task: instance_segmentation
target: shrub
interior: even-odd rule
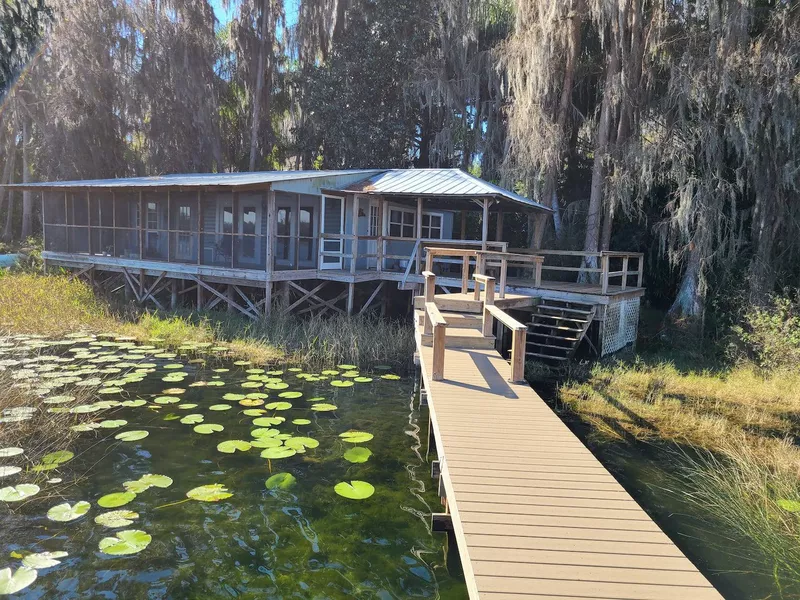
[[[763,307],[751,307],[744,312],[741,324],[733,328],[737,340],[736,347],[750,359],[764,369],[788,369],[800,367],[800,302],[796,291],[794,294],[776,295],[771,297],[769,303]]]

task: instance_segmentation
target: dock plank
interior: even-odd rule
[[[444,380],[431,380],[432,348],[422,345],[418,329],[417,343],[444,488],[471,600],[582,599],[637,600],[722,599],[715,589],[529,385],[510,383],[511,367],[495,350],[446,348]]]

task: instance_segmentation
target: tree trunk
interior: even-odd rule
[[[691,318],[702,317],[704,308],[703,297],[700,291],[700,283],[701,263],[700,254],[696,246],[692,243],[689,250],[687,263],[683,275],[679,291],[668,313],[668,317],[674,320],[684,317]]]
[[[258,136],[260,122],[261,102],[261,97],[263,93],[264,81],[264,67],[266,48],[266,34],[267,14],[269,7],[269,2],[263,1],[262,7],[260,31],[259,35],[260,39],[257,71],[256,76],[256,87],[253,102],[250,148],[249,168],[250,172],[255,170]]]
[[[16,158],[16,146],[15,141],[16,133],[12,127],[8,147],[6,164],[4,165],[3,176],[3,181],[11,185],[14,181],[14,170]],[[6,210],[7,208],[5,225],[2,237],[2,241],[9,244],[13,239],[13,223],[14,201],[14,190],[6,190],[7,196]]]
[[[610,41],[611,45],[607,59],[607,69],[595,148],[591,185],[591,192],[587,217],[586,232],[583,250],[587,252],[597,252],[599,248],[601,219],[603,210],[603,192],[606,154],[608,150],[609,139],[611,127],[613,94],[612,87],[619,67],[618,52],[614,39]],[[592,268],[596,267],[597,262],[595,258],[586,258],[586,265]]]
[[[29,116],[26,113],[22,118],[22,179],[23,183],[30,183],[30,160],[29,156],[30,136],[30,129],[31,125]],[[24,242],[33,232],[33,205],[32,192],[26,189],[23,193],[23,206],[22,223],[20,236],[20,240]]]

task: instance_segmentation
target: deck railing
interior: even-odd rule
[[[495,319],[512,332],[511,363],[511,382],[520,383],[525,381],[524,374],[527,330],[527,326],[513,318],[494,304],[494,296],[495,282],[494,278],[486,275],[474,274],[476,285],[476,299],[479,299],[481,283],[485,289],[483,305],[482,322],[481,332],[484,337],[489,337],[493,335]]]
[[[518,248],[510,250],[514,253],[540,255],[544,260],[540,271],[567,275],[559,281],[567,281],[579,283],[585,283],[594,282],[600,286],[603,294],[607,293],[611,285],[618,285],[621,290],[626,290],[631,284],[630,278],[635,277],[635,287],[642,287],[644,259],[643,253],[610,251],[591,252],[560,250],[551,250]],[[632,271],[630,268],[632,260],[636,268]]]
[[[424,295],[425,299],[423,335],[432,335],[433,341],[433,360],[431,376],[433,380],[442,380],[444,376],[444,361],[447,323],[435,303],[435,274],[427,270],[423,274],[425,280]]]

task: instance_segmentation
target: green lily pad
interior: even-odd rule
[[[272,459],[276,459],[287,458],[295,455],[297,452],[295,449],[284,446],[278,446],[264,449],[260,455],[263,458]]]
[[[222,411],[229,410],[233,407],[232,406],[228,404],[217,404],[209,406],[209,410],[214,411]]]
[[[163,366],[164,369],[170,370],[179,369],[183,368],[184,365],[180,363],[171,363]]]
[[[43,400],[43,403],[48,404],[57,404],[66,403],[76,400],[75,396],[63,395],[55,396]]]
[[[252,447],[261,448],[261,449],[268,448],[278,447],[283,445],[283,440],[276,437],[260,437],[250,441]]]
[[[233,401],[237,401],[242,400],[246,398],[246,396],[242,394],[231,393],[227,393],[221,397],[225,400]]]
[[[372,453],[368,448],[360,447],[355,447],[347,450],[343,455],[344,459],[352,463],[364,463],[368,461]]]
[[[333,380],[330,383],[331,386],[336,387],[344,388],[345,387],[350,387],[354,385],[353,381]]]
[[[264,404],[264,400],[260,399],[245,398],[245,399],[239,401],[239,404],[243,406],[250,407],[260,406]]]
[[[351,371],[347,371],[342,373],[341,375],[342,377],[351,378],[355,378],[359,376],[359,372],[355,370]]]
[[[382,377],[380,378],[387,380],[397,380],[401,379],[399,375],[393,374],[385,374],[380,376]]]
[[[284,417],[277,416],[271,417],[260,417],[253,420],[253,425],[261,427],[269,427],[273,425],[277,425],[285,421]]]
[[[211,423],[203,423],[194,427],[194,432],[201,434],[213,434],[213,433],[222,431],[225,429],[222,425]]]
[[[283,390],[288,388],[290,384],[283,382],[270,382],[265,385],[266,388],[273,390]]]
[[[11,486],[0,488],[0,501],[11,502],[17,502],[34,495],[40,491],[40,487],[35,484],[23,484],[25,483],[15,486]]]
[[[131,430],[127,431],[121,432],[115,435],[115,439],[122,441],[137,441],[148,437],[149,432],[144,430]]]
[[[98,390],[97,391],[98,394],[114,394],[122,392],[124,390],[120,387],[113,386],[111,387],[105,387]]]
[[[187,415],[180,419],[180,422],[183,424],[193,425],[198,424],[203,422],[204,418],[203,414],[193,413]]]
[[[357,480],[353,480],[349,482],[341,482],[335,485],[334,490],[337,494],[346,498],[354,500],[362,500],[368,498],[374,494],[375,488],[370,484],[366,482]]]
[[[167,395],[156,397],[153,401],[157,404],[165,405],[166,404],[174,404],[180,402],[180,398],[174,396]]]
[[[116,428],[121,427],[127,425],[128,421],[121,419],[109,419],[98,422],[98,426],[104,428]]]
[[[170,477],[164,475],[152,474],[145,474],[137,480],[124,482],[123,485],[127,491],[138,494],[143,492],[152,487],[166,488],[172,485],[173,481]]]
[[[281,398],[290,399],[296,399],[302,397],[303,393],[298,391],[286,391],[288,392],[283,392],[279,394],[280,399]]]
[[[70,460],[74,457],[74,453],[70,451],[66,450],[61,450],[53,452],[47,454],[42,457],[41,461],[46,464],[51,463],[60,464],[66,462]]]
[[[368,383],[373,381],[374,380],[370,377],[365,377],[361,376],[359,377],[355,377],[354,380],[357,383]]]
[[[130,525],[133,521],[139,517],[139,514],[130,510],[123,509],[121,510],[110,511],[99,515],[94,519],[95,523],[106,527],[113,528],[122,527]]]
[[[10,595],[22,590],[32,584],[36,579],[38,575],[37,570],[26,566],[21,566],[13,574],[10,568],[0,569],[0,595]]]
[[[55,566],[61,563],[59,559],[68,556],[68,553],[63,551],[56,551],[52,552],[42,552],[29,554],[23,558],[22,563],[25,567],[32,569],[43,569]]]
[[[337,410],[338,406],[328,403],[316,403],[310,407],[312,411],[319,412],[328,412]]]
[[[292,424],[299,425],[307,425],[311,424],[311,420],[303,418],[300,418],[292,420]]]
[[[209,484],[197,487],[190,490],[186,493],[186,496],[191,499],[207,502],[216,502],[231,497],[232,495],[223,484],[216,483],[214,484]]]
[[[103,508],[116,508],[127,504],[133,500],[136,496],[136,493],[129,491],[123,492],[116,492],[105,495],[98,499],[97,504]]]
[[[241,384],[241,387],[247,389],[261,388],[264,385],[260,382],[256,381],[246,381]]]
[[[181,403],[174,407],[177,409],[186,410],[190,410],[195,408],[199,405],[198,404],[192,403]]]
[[[165,421],[179,420],[181,418],[179,414],[173,413],[167,413],[163,418],[164,422]]]
[[[366,442],[372,440],[374,436],[370,433],[361,431],[348,431],[339,435],[340,438],[349,443],[357,444]]]
[[[237,451],[248,451],[251,447],[251,443],[241,440],[229,440],[218,444],[217,448],[220,452],[227,453],[234,453]]]
[[[48,510],[47,517],[51,520],[59,522],[67,522],[77,519],[87,513],[91,506],[89,502],[80,501],[72,505],[66,502],[54,506]]]
[[[297,437],[290,437],[284,442],[284,446],[294,449],[298,452],[304,452],[307,447],[311,449],[316,448],[320,445],[319,444],[318,440],[310,437],[303,437],[299,436]]]
[[[278,411],[282,411],[287,410],[292,408],[292,404],[288,402],[282,401],[274,402],[265,405],[265,409]]]
[[[123,555],[134,554],[142,551],[148,546],[152,539],[150,535],[143,531],[139,530],[124,530],[119,532],[113,537],[107,537],[100,540],[99,545],[100,551],[112,555]]]
[[[254,409],[250,408],[252,409],[247,409],[243,411],[242,411],[244,415],[253,417],[257,417],[264,414],[266,411],[263,409]]]
[[[338,365],[338,369],[345,371],[356,370],[358,367],[355,365],[345,364],[341,364],[343,365]]]
[[[127,407],[139,407],[143,406],[147,404],[146,400],[140,398],[138,399],[122,401],[121,405]]]
[[[281,489],[288,489],[295,485],[297,480],[291,473],[281,472],[282,473],[277,473],[268,478],[265,483],[266,488],[270,490]]]

